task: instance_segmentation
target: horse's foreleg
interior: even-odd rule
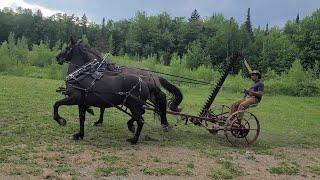
[[[61,100],[56,101],[54,105],[53,119],[57,121],[59,125],[63,125],[62,126],[66,125],[66,120],[59,115],[59,107],[62,105],[75,105],[76,103],[76,99],[72,97],[68,96],[70,97],[67,97]]]
[[[102,125],[103,121],[105,108],[100,108],[100,113],[99,120],[93,123],[94,126],[97,126]]]
[[[137,124],[137,128],[135,134],[133,138],[128,139],[126,140],[132,144],[136,144],[137,143],[141,132],[144,124],[144,118],[143,120],[142,115],[140,118],[136,120]]]
[[[79,117],[80,127],[80,131],[77,133],[73,135],[73,138],[74,140],[83,139],[84,135],[84,127],[85,119],[85,115],[87,108],[87,107],[83,105],[80,105],[78,106],[79,110]]]
[[[131,111],[134,117],[134,119],[137,123],[137,129],[133,138],[128,139],[126,140],[132,144],[136,144],[137,143],[141,132],[144,124],[144,120],[142,116],[144,113],[145,112],[143,108],[142,110],[142,107],[137,109],[131,110]],[[132,119],[128,121],[128,122],[132,121]]]

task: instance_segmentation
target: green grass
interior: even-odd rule
[[[193,169],[194,169],[194,163],[193,162],[189,162],[187,165],[188,168]]]
[[[0,168],[11,162],[24,165],[30,174],[38,175],[42,173],[37,169],[52,168],[60,173],[65,172],[75,177],[77,173],[70,163],[62,158],[76,155],[87,150],[92,150],[96,152],[107,149],[128,149],[138,148],[142,145],[150,146],[154,145],[186,148],[198,150],[209,158],[217,158],[224,157],[231,152],[243,152],[243,150],[233,147],[227,142],[222,133],[214,136],[203,129],[190,124],[185,127],[184,122],[178,122],[178,127],[167,133],[162,132],[158,130],[159,125],[153,118],[153,113],[149,112],[145,114],[145,125],[142,133],[142,137],[148,136],[156,140],[150,141],[141,138],[137,146],[131,146],[124,140],[131,136],[126,127],[126,121],[130,118],[115,109],[107,109],[105,116],[105,123],[100,127],[94,127],[89,125],[99,117],[88,115],[85,128],[85,139],[81,141],[70,140],[71,135],[79,130],[77,106],[60,108],[60,114],[67,119],[67,126],[61,127],[52,119],[53,103],[64,97],[54,91],[57,87],[64,85],[63,81],[10,76],[0,76]],[[320,142],[318,138],[320,134],[320,125],[319,121],[320,113],[320,97],[305,97],[271,96],[265,95],[259,106],[250,110],[260,119],[261,132],[256,144],[249,149],[261,154],[272,154],[270,149],[280,147],[303,147],[320,148]],[[206,86],[181,86],[184,97],[182,105],[183,111],[192,114],[198,114],[212,87]],[[214,103],[230,105],[234,101],[243,95],[222,90]],[[122,158],[101,154],[102,159],[107,163],[121,163]],[[63,154],[57,158],[44,155],[38,157],[42,161],[34,160],[33,155],[40,153],[51,153],[49,152]],[[229,173],[225,168],[218,172],[211,176],[219,177]],[[162,174],[162,170],[147,169],[146,172]],[[168,116],[170,125],[176,123],[175,117]],[[101,169],[102,174],[108,174],[110,166],[105,169]],[[168,172],[175,175],[174,171],[165,169],[164,173]],[[17,161],[10,161],[14,156]],[[154,159],[156,163],[162,159]],[[94,113],[99,113],[97,108]],[[188,169],[192,169],[190,164]]]
[[[308,167],[311,173],[312,172],[313,174],[320,175],[320,166],[319,165],[317,166],[308,166]]]
[[[62,107],[60,114],[68,119],[69,126],[64,127],[60,127],[52,119],[52,106],[56,100],[64,97],[55,92],[56,87],[63,85],[63,81],[7,76],[0,76],[0,80],[3,85],[0,90],[0,123],[5,125],[0,130],[5,135],[0,135],[4,141],[0,141],[3,145],[12,144],[18,142],[23,142],[31,146],[40,142],[50,142],[64,139],[73,133],[78,130],[77,121],[78,116],[76,107]],[[320,97],[300,97],[278,96],[270,96],[266,95],[258,107],[249,110],[257,115],[261,125],[261,134],[255,147],[301,146],[309,146],[320,147],[320,142],[316,139],[320,133],[320,125],[317,118],[320,117]],[[99,144],[89,141],[85,143],[93,144],[104,147],[105,145],[110,147],[115,145],[119,146],[128,145],[120,140],[126,137],[127,131],[125,128],[125,121],[129,118],[117,110],[111,109],[106,112],[105,123],[109,128],[95,127],[87,126],[86,131],[87,139],[95,139]],[[185,126],[180,122],[178,129],[162,135],[165,141],[160,142],[156,141],[140,142],[143,143],[163,143],[173,145],[181,145],[189,147],[205,147],[214,144],[223,148],[228,144],[222,143],[226,140],[221,136],[215,137],[204,131],[200,128],[196,128],[192,124]],[[182,86],[182,91],[184,95],[184,100],[182,104],[183,111],[192,114],[198,114],[199,111],[207,97],[211,88],[207,86],[195,87]],[[216,99],[216,103],[229,105],[235,100],[241,97],[242,95],[222,91]],[[155,137],[153,132],[149,132],[154,125],[153,117],[152,113],[147,113],[145,130],[151,137]],[[88,115],[87,119],[91,122],[99,117]],[[52,146],[56,151],[64,148],[60,146]],[[169,122],[175,123],[174,117],[169,116]],[[0,149],[8,152],[0,154],[10,154],[10,150]],[[100,136],[92,131],[100,132]],[[46,128],[46,132],[41,130]],[[188,141],[184,140],[188,137]],[[49,148],[51,143],[48,143]]]
[[[142,171],[144,174],[149,175],[161,176],[162,175],[169,175],[180,176],[181,174],[181,172],[180,172],[176,169],[172,167],[168,167],[164,168],[144,168]]]
[[[269,169],[267,170],[272,174],[282,174],[291,175],[295,175],[299,174],[299,166],[295,163],[280,163],[282,164],[278,166],[272,167]]]
[[[231,161],[223,158],[219,160],[218,163],[221,164],[222,168],[217,170],[213,170],[213,171],[207,174],[207,176],[213,179],[233,179],[233,178],[245,175],[245,173],[241,170],[233,165]]]
[[[103,156],[102,159],[105,163],[109,163],[112,164],[120,160],[121,158],[117,156],[107,155],[105,156]]]
[[[128,169],[129,168],[123,167],[119,168],[113,167],[108,167],[104,168],[98,168],[95,173],[96,176],[108,176],[112,175],[121,176],[127,176],[129,172]]]

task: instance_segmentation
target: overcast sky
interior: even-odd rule
[[[247,8],[251,8],[251,18],[254,26],[257,27],[258,25],[265,26],[266,22],[272,26],[276,25],[281,26],[289,19],[295,19],[295,18],[299,12],[300,17],[311,15],[313,11],[320,8],[320,0],[0,0],[0,8],[6,7],[10,7],[14,8],[18,6],[33,9],[41,9],[46,16],[59,12],[65,12],[68,14],[73,14],[80,16],[85,13],[90,20],[99,23],[101,23],[103,16],[107,19],[118,20],[133,17],[137,11],[144,11],[150,15],[154,15],[164,11],[168,12],[173,17],[178,16],[189,17],[192,11],[196,8],[202,17],[210,16],[214,13],[221,13],[228,18],[233,17],[240,23],[245,21]]]

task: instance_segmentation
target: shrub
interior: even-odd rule
[[[189,47],[185,56],[186,56],[186,59],[187,67],[191,69],[195,69],[199,67],[201,65],[209,65],[210,60],[210,56],[207,56],[205,51],[202,48],[200,42],[192,42]]]
[[[10,56],[8,52],[9,52],[8,50],[8,46],[6,41],[3,43],[2,44],[0,48],[0,55],[1,53],[0,60],[0,72],[3,72],[7,70],[10,65],[11,64],[13,64],[10,61]]]
[[[268,68],[266,73],[264,74],[263,75],[263,79],[266,80],[274,80],[279,78],[279,75],[273,70],[269,68]]]
[[[280,76],[274,79],[269,79],[265,84],[266,88],[266,93],[275,94],[279,94],[297,96],[314,96],[320,94],[320,86],[318,82],[313,78],[311,74],[304,70],[299,60],[297,60],[293,62],[292,66],[287,73],[284,73]]]
[[[51,51],[49,47],[41,42],[39,45],[33,45],[32,50],[30,53],[29,60],[31,65],[35,66],[44,67],[51,65],[54,60],[57,53],[56,51]]]

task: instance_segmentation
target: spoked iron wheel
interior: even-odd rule
[[[221,122],[226,120],[230,111],[230,107],[229,107],[225,105],[216,105],[212,106],[209,110],[207,114],[207,117],[217,120],[214,122],[205,121],[205,125],[208,126],[210,126],[214,124],[217,124],[217,122]],[[223,125],[221,124],[220,124],[218,123],[219,125]]]
[[[252,145],[257,139],[259,135],[260,131],[260,125],[258,120],[256,116],[253,114],[247,111],[237,111],[229,116],[226,122],[224,132],[227,139],[232,145],[240,147],[246,147]]]

